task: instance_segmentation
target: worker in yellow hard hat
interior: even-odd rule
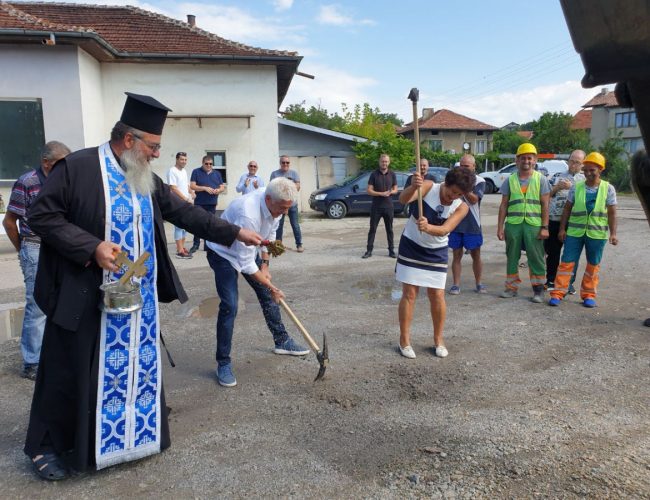
[[[506,240],[507,270],[505,289],[499,297],[510,298],[517,296],[520,281],[519,276],[519,261],[523,244],[525,246],[533,295],[531,299],[534,303],[542,303],[544,299],[544,285],[546,277],[545,256],[543,242],[548,236],[550,187],[547,178],[535,170],[537,159],[537,149],[532,143],[523,143],[518,147],[516,155],[517,172],[506,179],[500,188],[502,198],[498,215],[497,236],[499,240]]]
[[[605,244],[608,240],[613,245],[618,245],[616,215],[616,192],[614,186],[601,178],[601,174],[607,164],[603,155],[597,152],[592,152],[585,157],[583,164],[584,181],[578,183],[570,190],[560,223],[558,237],[564,241],[564,247],[549,305],[559,306],[566,293],[574,267],[579,259],[584,246],[586,255],[587,264],[581,285],[580,294],[585,307],[592,308],[598,306],[595,301],[599,279],[600,264]]]

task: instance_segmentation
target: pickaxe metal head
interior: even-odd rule
[[[410,100],[414,103],[417,103],[419,99],[419,90],[416,88],[412,88],[409,93],[408,98]]]
[[[321,380],[324,376],[327,367],[329,363],[328,349],[326,336],[324,333],[323,338],[323,345],[322,350],[316,353],[317,360],[319,361],[320,367],[317,375],[314,381]]]

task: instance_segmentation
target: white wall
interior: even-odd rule
[[[107,130],[103,127],[105,123],[102,90],[102,71],[100,63],[93,57],[81,49],[78,49],[79,78],[80,96],[82,107],[82,125],[84,137],[85,147],[92,147],[106,141],[108,137]]]
[[[84,146],[83,129],[80,125],[82,120],[77,49],[71,46],[13,45],[2,45],[0,49],[0,66],[2,73],[0,80],[0,99],[42,98],[45,141],[57,140],[64,143],[74,150]]]
[[[235,185],[240,175],[246,171],[247,162],[254,158],[260,166],[259,173],[266,181],[278,164],[277,90],[275,66],[237,66],[198,64],[192,65],[148,65],[104,63],[102,67],[104,106],[104,130],[109,131],[120,116],[125,97],[124,91],[150,95],[172,109],[163,132],[160,158],[154,162],[154,170],[164,178],[169,167],[174,164],[176,151],[188,152],[188,174],[197,167],[206,151],[226,151],[228,178],[228,191],[219,198],[219,209],[224,208],[236,196]],[[209,118],[199,121],[194,118],[174,119],[173,115],[254,115],[248,128],[248,120],[237,118]]]
[[[41,99],[42,103],[45,141],[57,140],[64,143],[73,150],[84,147],[83,129],[80,125],[82,120],[77,53],[76,47],[66,46],[18,45],[0,45],[0,99]],[[11,185],[0,187],[5,206],[9,203]]]
[[[45,139],[62,141],[73,150],[95,146],[108,140],[112,127],[120,118],[127,91],[153,96],[173,110],[163,133],[161,155],[154,163],[154,170],[164,178],[169,167],[173,165],[176,151],[186,151],[189,157],[188,169],[198,167],[202,156],[208,151],[226,151],[229,189],[220,197],[219,208],[223,208],[236,196],[235,185],[240,175],[245,172],[248,161],[254,158],[260,166],[259,173],[266,181],[278,164],[277,85],[275,66],[243,66],[196,64],[157,64],[99,63],[80,48],[58,45],[53,47],[8,45],[0,47],[0,68],[4,69],[0,83],[0,98],[41,98],[43,103]],[[191,118],[174,119],[172,115],[255,115],[249,120],[238,118],[211,118],[199,120]]]

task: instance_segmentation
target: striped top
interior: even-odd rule
[[[39,193],[42,185],[46,179],[45,175],[39,167],[38,169],[29,171],[18,178],[12,189],[7,210],[18,216],[19,233],[21,237],[36,237],[35,233],[30,229],[26,221],[26,215],[29,208]]]
[[[447,254],[448,236],[435,236],[419,231],[416,221],[418,216],[416,208],[407,222],[400,242],[398,263],[410,267],[429,270],[439,267],[446,272]],[[435,225],[442,225],[455,211],[463,202],[459,199],[455,200],[448,206],[442,205],[440,199],[440,191],[442,184],[434,184],[429,192],[423,198],[423,212],[429,223]]]

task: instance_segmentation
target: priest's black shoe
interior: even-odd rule
[[[391,250],[390,252],[389,250],[389,257],[392,258],[396,258],[396,256],[395,252]]]
[[[368,251],[366,251],[362,257],[362,259],[366,259],[372,256],[372,253]]]
[[[56,453],[52,452],[44,452],[32,458],[32,464],[37,475],[43,479],[50,481],[56,481],[65,479],[70,476],[70,472]]]

